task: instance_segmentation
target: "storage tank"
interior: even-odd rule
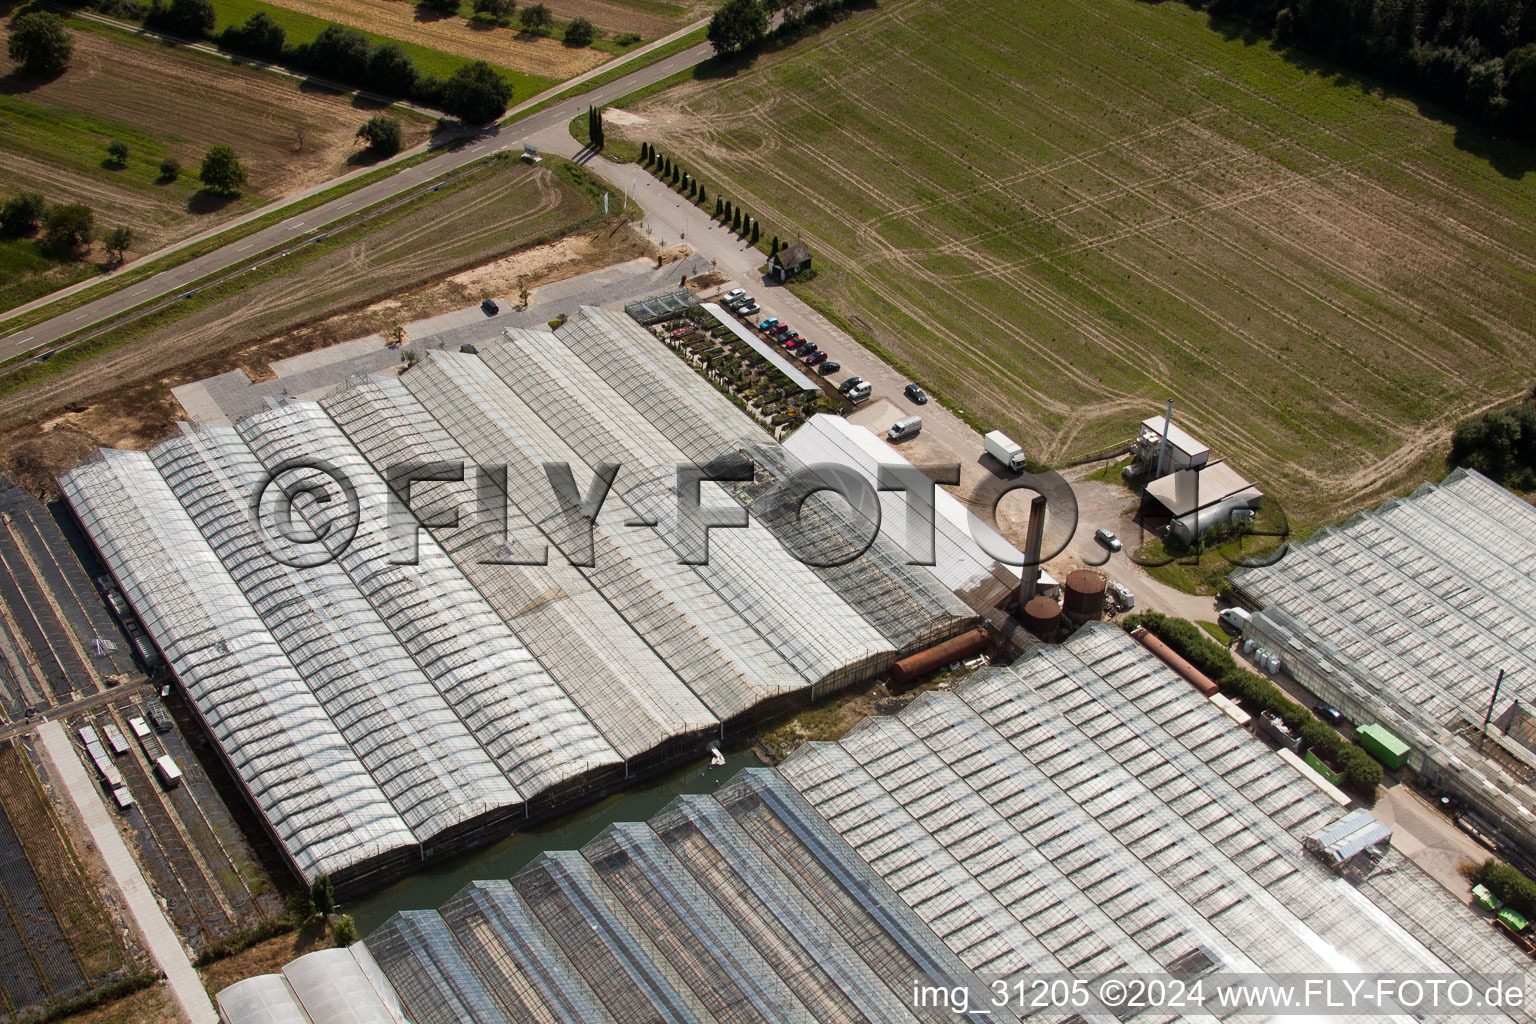
[[[1138,627],[1131,635],[1149,651],[1203,695],[1209,697],[1218,692],[1218,687],[1211,679],[1144,627]]]
[[[979,653],[986,648],[989,642],[988,634],[983,630],[978,629],[966,632],[925,650],[896,662],[892,668],[891,679],[893,685],[904,686],[929,673]]]
[[[1105,580],[1098,574],[1085,569],[1078,569],[1067,574],[1064,586],[1062,612],[1073,625],[1102,618],[1105,604],[1106,587]]]
[[[1052,599],[1038,595],[1027,602],[1021,612],[1022,623],[1029,632],[1041,640],[1053,640],[1059,631],[1061,612],[1060,606]]]

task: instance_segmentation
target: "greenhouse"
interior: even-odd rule
[[[737,732],[759,717],[882,673],[899,657],[975,626],[977,616],[936,577],[884,537],[846,565],[804,556],[838,549],[854,531],[845,513],[830,505],[780,508],[786,480],[800,468],[767,434],[629,317],[587,308],[555,333],[515,330],[471,353],[435,351],[402,375],[351,377],[317,402],[279,399],[231,427],[189,425],[147,453],[103,451],[61,478],[61,489],[297,871],[357,892],[441,855],[487,840]],[[698,483],[698,509],[685,508],[681,466],[742,465],[742,478]],[[601,475],[612,484],[595,519],[579,507]],[[556,490],[562,466],[576,498]]]
[[[1210,978],[1219,972],[1531,973],[1531,962],[1410,861],[1350,884],[1306,852],[1302,842],[1345,816],[1287,764],[1118,629],[1090,624],[1061,647],[1035,647],[1013,666],[983,669],[949,691],[924,694],[896,716],[869,718],[839,742],[806,745],[777,769],[748,769],[710,796],[682,796],[646,823],[614,824],[580,850],[543,854],[513,878],[472,883],[436,911],[401,911],[363,942],[410,1019],[418,1024],[529,1022],[981,1021],[1005,1016],[914,1005],[916,979],[940,979],[979,991],[1000,974],[1062,973],[1088,980],[1123,971]],[[1110,1024],[1112,1016],[1040,1012],[1031,1019]],[[280,1018],[225,1012],[227,1024],[265,1024]]]
[[[1411,495],[1358,514],[1339,527],[1323,529],[1272,566],[1238,571],[1231,579],[1241,597],[1256,608],[1244,637],[1279,655],[1291,676],[1360,726],[1377,726],[1406,745],[1405,762],[1422,780],[1456,798],[1482,820],[1478,828],[1513,856],[1536,859],[1536,726],[1529,713],[1536,690],[1536,508],[1474,471],[1457,469],[1438,484],[1424,484]]]

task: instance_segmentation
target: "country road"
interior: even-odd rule
[[[708,43],[691,47],[637,71],[545,109],[511,125],[491,127],[457,150],[406,168],[393,175],[305,211],[147,279],[84,304],[0,339],[0,361],[42,348],[83,329],[109,322],[139,305],[159,299],[171,301],[194,283],[269,250],[304,244],[328,224],[373,205],[421,189],[433,180],[502,149],[520,149],[524,140],[557,127],[561,129],[590,105],[603,105],[699,63],[714,54]],[[525,108],[543,101],[540,95],[522,103]],[[281,205],[265,207],[255,215],[266,215]],[[228,230],[233,224],[224,224],[218,230]],[[571,83],[562,83],[557,89],[569,88]],[[57,292],[42,301],[58,298]]]

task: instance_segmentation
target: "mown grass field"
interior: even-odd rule
[[[177,240],[258,206],[356,168],[361,153],[354,137],[358,125],[380,110],[380,105],[303,86],[297,81],[73,19],[75,49],[70,68],[60,77],[39,82],[8,75],[13,65],[0,59],[0,198],[25,189],[38,192],[49,202],[82,202],[92,208],[98,227],[132,226],[136,239],[128,258]],[[82,263],[58,265],[40,253],[33,240],[0,241],[0,309],[9,308],[96,272],[101,253]],[[203,152],[219,141],[233,145],[251,176],[244,194],[232,200],[203,194],[195,175]],[[408,147],[425,139],[433,126],[429,119],[396,109]],[[131,150],[125,167],[117,167],[107,159],[106,145],[117,138]],[[162,179],[158,164],[167,156],[176,158],[183,167],[176,179]]]
[[[1213,30],[1205,15],[1181,5],[1114,0],[1007,0],[1001,3],[888,0],[757,64],[728,82],[688,82],[630,108],[648,121],[609,134],[657,143],[764,220],[763,234],[808,240],[820,271],[799,292],[985,425],[1005,428],[1033,455],[1056,462],[1130,436],[1136,423],[1174,396],[1181,422],[1278,498],[1302,525],[1372,502],[1437,469],[1453,421],[1521,391],[1530,382],[1536,288],[1536,152],[1503,146],[1325,69],[1311,70],[1270,46]]]

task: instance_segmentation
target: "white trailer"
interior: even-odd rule
[[[155,761],[155,770],[164,788],[169,789],[175,788],[181,781],[182,773],[173,758],[168,755],[163,755]]]
[[[1013,472],[1021,472],[1025,467],[1025,455],[1022,448],[1000,431],[992,431],[984,436],[985,451]]]

